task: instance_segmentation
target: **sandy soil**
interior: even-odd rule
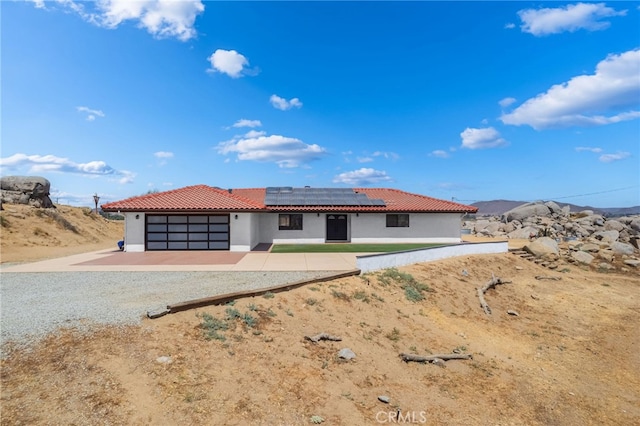
[[[117,241],[122,239],[124,234],[124,221],[107,220],[100,216],[93,214],[89,208],[80,208],[60,205],[55,209],[40,209],[25,205],[5,204],[0,214],[0,263],[12,263],[27,262],[71,255],[91,251],[95,251],[108,248],[117,248]]]
[[[624,273],[603,273],[571,265],[554,272],[511,254],[462,257],[401,268],[395,276],[389,272],[339,279],[271,295],[237,300],[233,305],[213,306],[172,314],[131,327],[95,327],[88,335],[64,329],[29,349],[17,349],[1,362],[1,424],[110,424],[137,425],[158,424],[293,425],[312,424],[312,419],[331,425],[368,425],[389,423],[491,425],[608,425],[637,424],[640,417],[640,276],[636,270]],[[419,354],[456,353],[472,354],[473,359],[447,361],[444,368],[433,364],[405,363],[398,357],[402,352]],[[476,290],[494,275],[513,282],[489,290],[485,296],[494,313],[486,315],[479,306]],[[310,342],[303,337],[323,332],[342,337],[342,341]],[[339,350],[349,347],[357,356],[349,362],[338,357]],[[407,286],[415,288],[425,299],[411,302],[407,295]],[[520,316],[507,315],[507,310],[516,310]],[[388,395],[388,405],[377,399]]]

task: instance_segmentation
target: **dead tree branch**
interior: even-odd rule
[[[321,333],[314,336],[305,336],[305,340],[306,339],[315,343],[319,342],[320,340],[341,341],[341,337],[333,336],[326,333]]]
[[[442,361],[458,359],[460,360],[473,359],[472,354],[454,354],[456,353],[448,354],[438,354],[423,356],[412,354],[401,353],[400,356],[404,362],[417,362],[422,363],[433,362],[437,360],[444,360]]]
[[[505,281],[498,277],[492,274],[492,279],[483,286],[478,288],[477,291],[481,307],[482,307],[486,315],[491,315],[491,310],[486,301],[484,297],[484,293],[491,288],[495,288],[496,285],[502,284],[511,283],[511,281]]]

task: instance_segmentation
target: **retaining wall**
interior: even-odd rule
[[[356,256],[356,267],[364,273],[382,269],[403,266],[423,262],[433,261],[448,258],[467,255],[504,253],[508,252],[508,242],[466,243],[398,252]]]

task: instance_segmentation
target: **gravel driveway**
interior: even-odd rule
[[[328,271],[311,271],[307,272],[68,272],[46,273],[0,273],[0,345],[10,341],[24,343],[40,338],[61,326],[77,326],[92,322],[104,324],[138,324],[149,309],[194,299],[239,291],[264,288],[327,275]]]

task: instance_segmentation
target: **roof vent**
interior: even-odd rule
[[[233,190],[231,189],[233,188],[229,188],[228,191],[229,194],[231,194]]]

